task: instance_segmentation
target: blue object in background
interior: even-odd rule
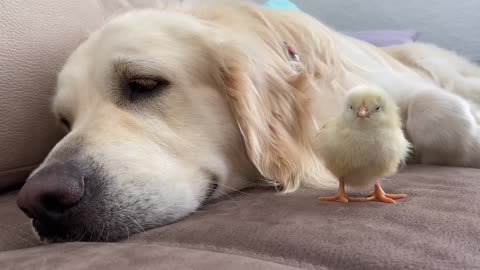
[[[296,10],[300,11],[300,10],[295,4],[288,0],[268,0],[263,3],[264,6],[276,9],[287,9]]]

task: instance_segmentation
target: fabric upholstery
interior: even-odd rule
[[[110,269],[114,270],[121,269],[198,269],[265,270],[273,269],[284,270],[300,269],[299,268],[255,258],[232,254],[188,248],[167,246],[160,244],[142,244],[134,243],[104,244],[71,243],[60,245],[53,245],[46,247],[31,249],[24,253],[13,252],[2,254],[9,258],[0,262],[0,267],[5,270],[12,269],[34,269],[38,270],[67,269],[75,270],[84,269]],[[25,260],[26,255],[37,258],[37,260]]]
[[[55,78],[59,69],[68,55],[88,33],[101,23],[102,15],[98,9],[92,9],[96,1],[45,1],[29,0],[23,1],[7,0],[0,3],[0,32],[2,36],[0,44],[0,116],[0,189],[25,178],[32,166],[39,163],[55,142],[60,138],[61,134],[55,127],[54,121],[49,109],[50,98],[55,85]]]
[[[280,194],[268,189],[250,189],[220,200],[213,201],[193,215],[177,223],[133,235],[122,243],[102,244],[85,243],[75,244],[61,244],[17,250],[0,253],[0,269],[31,269],[33,265],[38,269],[52,269],[70,265],[80,269],[129,269],[134,265],[140,269],[171,269],[182,268],[205,269],[235,269],[240,264],[246,268],[281,269],[280,265],[305,269],[476,269],[480,264],[479,246],[480,238],[480,170],[456,168],[412,166],[400,174],[385,182],[384,186],[387,191],[408,193],[409,197],[394,205],[378,203],[351,203],[347,204],[319,201],[318,197],[330,193],[306,190],[291,194]],[[11,243],[10,248],[34,245],[18,238]],[[12,213],[11,205],[0,202],[0,217],[6,212]],[[10,231],[7,236],[14,239],[16,234]]]
[[[31,221],[20,211],[16,204],[15,197],[16,193],[10,193],[8,194],[4,194],[0,196],[0,252],[7,250],[24,248],[27,247],[37,246],[42,243],[34,236],[31,225]]]

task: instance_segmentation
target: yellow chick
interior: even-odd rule
[[[386,194],[380,186],[380,178],[394,174],[398,169],[399,165],[405,162],[411,146],[405,137],[402,128],[402,124],[397,105],[384,91],[369,87],[357,87],[348,92],[342,112],[336,119],[329,123],[319,132],[316,142],[317,151],[324,159],[326,166],[339,180],[339,190],[335,196],[321,197],[320,200],[341,202],[358,201],[370,201],[375,200],[387,203],[395,203],[395,199],[405,198],[406,194]],[[374,184],[374,191],[370,193],[371,197],[359,198],[348,197],[345,191],[345,186],[361,187]]]

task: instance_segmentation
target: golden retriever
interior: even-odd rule
[[[338,33],[309,16],[295,11],[277,11],[244,2],[221,4],[133,11],[112,19],[80,45],[67,61],[58,78],[58,87],[54,102],[54,112],[69,131],[28,180],[18,196],[18,204],[33,220],[34,227],[42,238],[52,241],[95,240],[111,241],[125,237],[131,232],[147,229],[173,222],[192,213],[209,199],[265,180],[289,193],[302,186],[329,187],[335,181],[322,164],[321,153],[315,152],[312,146],[319,127],[340,111],[344,93],[360,84],[381,87],[391,94],[401,108],[407,136],[415,146],[415,161],[421,163],[480,167],[479,137],[474,104],[480,100],[480,69],[452,53],[429,45],[411,44],[381,49]]]

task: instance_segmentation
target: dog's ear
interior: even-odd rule
[[[225,93],[242,135],[247,153],[250,159],[262,175],[262,176],[280,186],[286,191],[294,191],[303,183],[308,181],[322,183],[329,175],[311,148],[311,141],[314,134],[315,121],[310,110],[310,91],[313,91],[304,72],[297,72],[287,63],[283,60],[276,66],[272,59],[257,63],[239,50],[233,50],[224,52],[220,70]],[[322,179],[307,179],[309,178],[324,178]]]

